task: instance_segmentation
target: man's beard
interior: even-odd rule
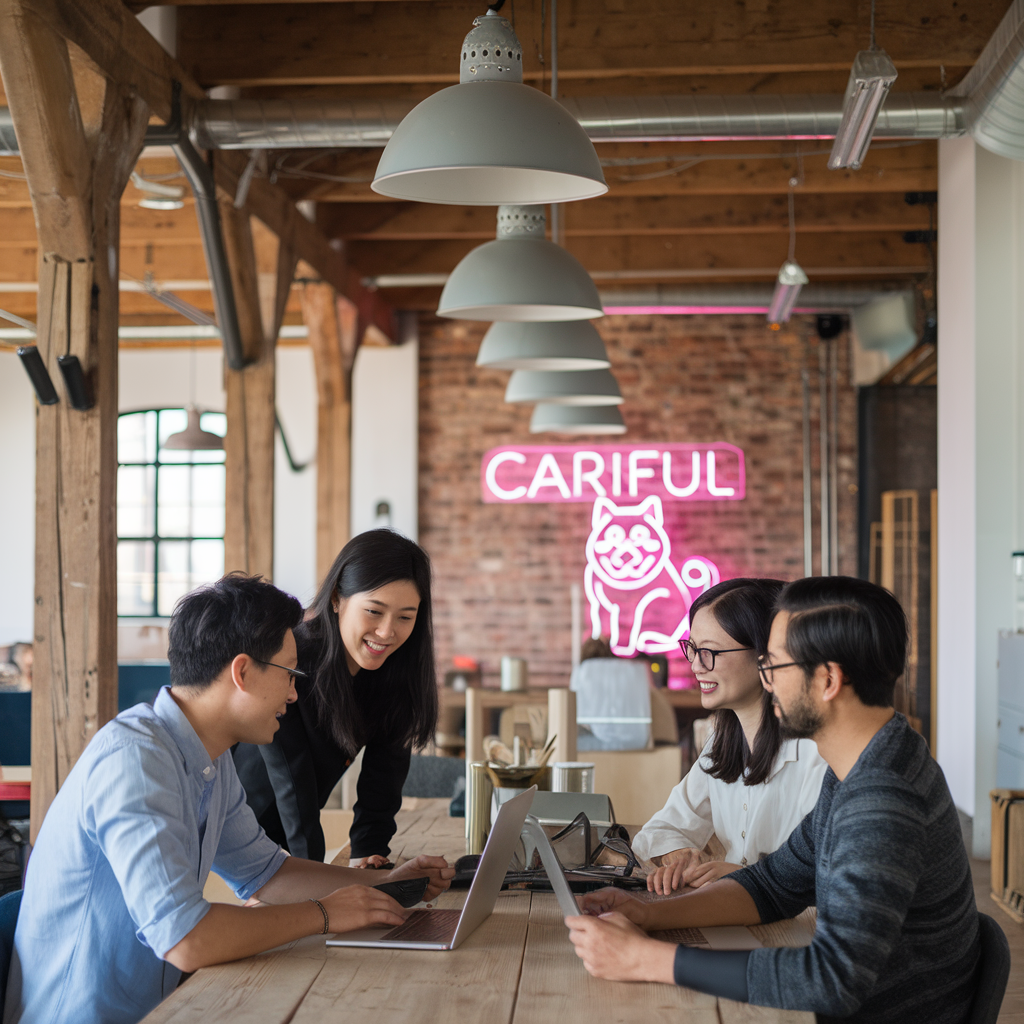
[[[779,711],[780,730],[784,739],[812,738],[824,725],[824,716],[813,707],[809,698],[809,693],[807,690],[796,700],[788,713],[782,707],[775,697],[774,702]]]

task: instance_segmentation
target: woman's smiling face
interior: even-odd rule
[[[713,670],[706,670],[697,657],[691,666],[700,688],[702,707],[711,710],[726,708],[735,709],[761,700],[762,690],[757,667],[756,652],[752,650],[734,650],[743,646],[726,632],[718,622],[711,608],[702,608],[696,614],[691,625],[690,639],[696,647],[729,652],[716,656]]]
[[[414,627],[421,599],[415,584],[410,579],[393,582],[375,590],[355,594],[348,598],[335,597],[335,605],[341,638],[345,648],[349,671],[354,675],[362,668],[370,670],[380,668],[387,658],[409,638]]]

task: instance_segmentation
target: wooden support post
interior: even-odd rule
[[[230,197],[221,197],[220,211],[244,351],[248,365],[239,371],[225,367],[227,427],[225,439],[225,572],[238,570],[271,579],[273,574],[275,401],[276,395],[275,355],[277,328],[269,332],[264,329],[252,232],[248,213],[235,208]]]
[[[38,348],[61,397],[59,404],[37,408],[36,537],[31,828],[33,841],[51,801],[91,737],[117,711],[116,612],[116,467],[119,200],[141,149],[149,111],[143,104],[77,61],[73,70],[67,43],[35,9],[19,0],[0,0],[0,73],[19,142],[33,204],[39,244]],[[72,409],[56,359],[77,355],[95,402],[86,412]],[[75,78],[86,85],[80,107]]]
[[[309,281],[303,286],[303,313],[315,362],[318,394],[317,501],[317,530],[316,553],[317,576],[322,579],[333,561],[350,536],[351,412],[350,381],[357,340],[357,309],[325,282]]]

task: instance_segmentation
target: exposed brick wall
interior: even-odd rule
[[[483,504],[479,480],[482,455],[491,447],[520,443],[577,443],[550,435],[529,435],[530,408],[504,404],[503,395],[509,373],[476,369],[475,358],[486,324],[422,319],[420,349],[420,541],[433,559],[435,578],[435,628],[440,665],[447,667],[453,654],[477,656],[492,673],[503,653],[527,658],[533,684],[565,683],[570,664],[570,583],[582,583],[585,542],[590,530],[590,504]],[[769,332],[762,316],[613,316],[597,322],[625,399],[626,443],[727,441],[744,449],[746,460],[746,500],[736,502],[664,504],[676,564],[687,554],[702,554],[716,561],[724,577],[760,575],[791,579],[803,575],[802,405],[801,370],[805,363],[805,334],[810,337],[806,364],[811,373],[815,572],[818,568],[818,363],[813,318],[795,318],[785,331]],[[839,339],[840,394],[839,479],[839,570],[856,573],[856,412],[855,389],[848,385],[848,346],[845,337]]]

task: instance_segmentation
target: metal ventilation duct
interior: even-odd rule
[[[1009,158],[1024,159],[1024,0],[1014,0],[974,66],[950,95],[964,103],[967,127],[978,143],[990,151]]]
[[[766,138],[775,139],[833,138],[841,120],[842,95],[757,95],[749,96],[704,96],[600,97],[563,99],[562,104],[580,121],[592,141],[665,141]],[[238,100],[208,100],[198,105],[192,131],[197,147],[209,149],[382,147],[414,104],[408,101]],[[933,93],[891,94],[878,120],[874,135],[878,138],[939,138],[964,134],[963,101],[948,99]]]
[[[0,107],[0,155],[17,155],[19,151],[13,125],[13,120],[8,107]]]

